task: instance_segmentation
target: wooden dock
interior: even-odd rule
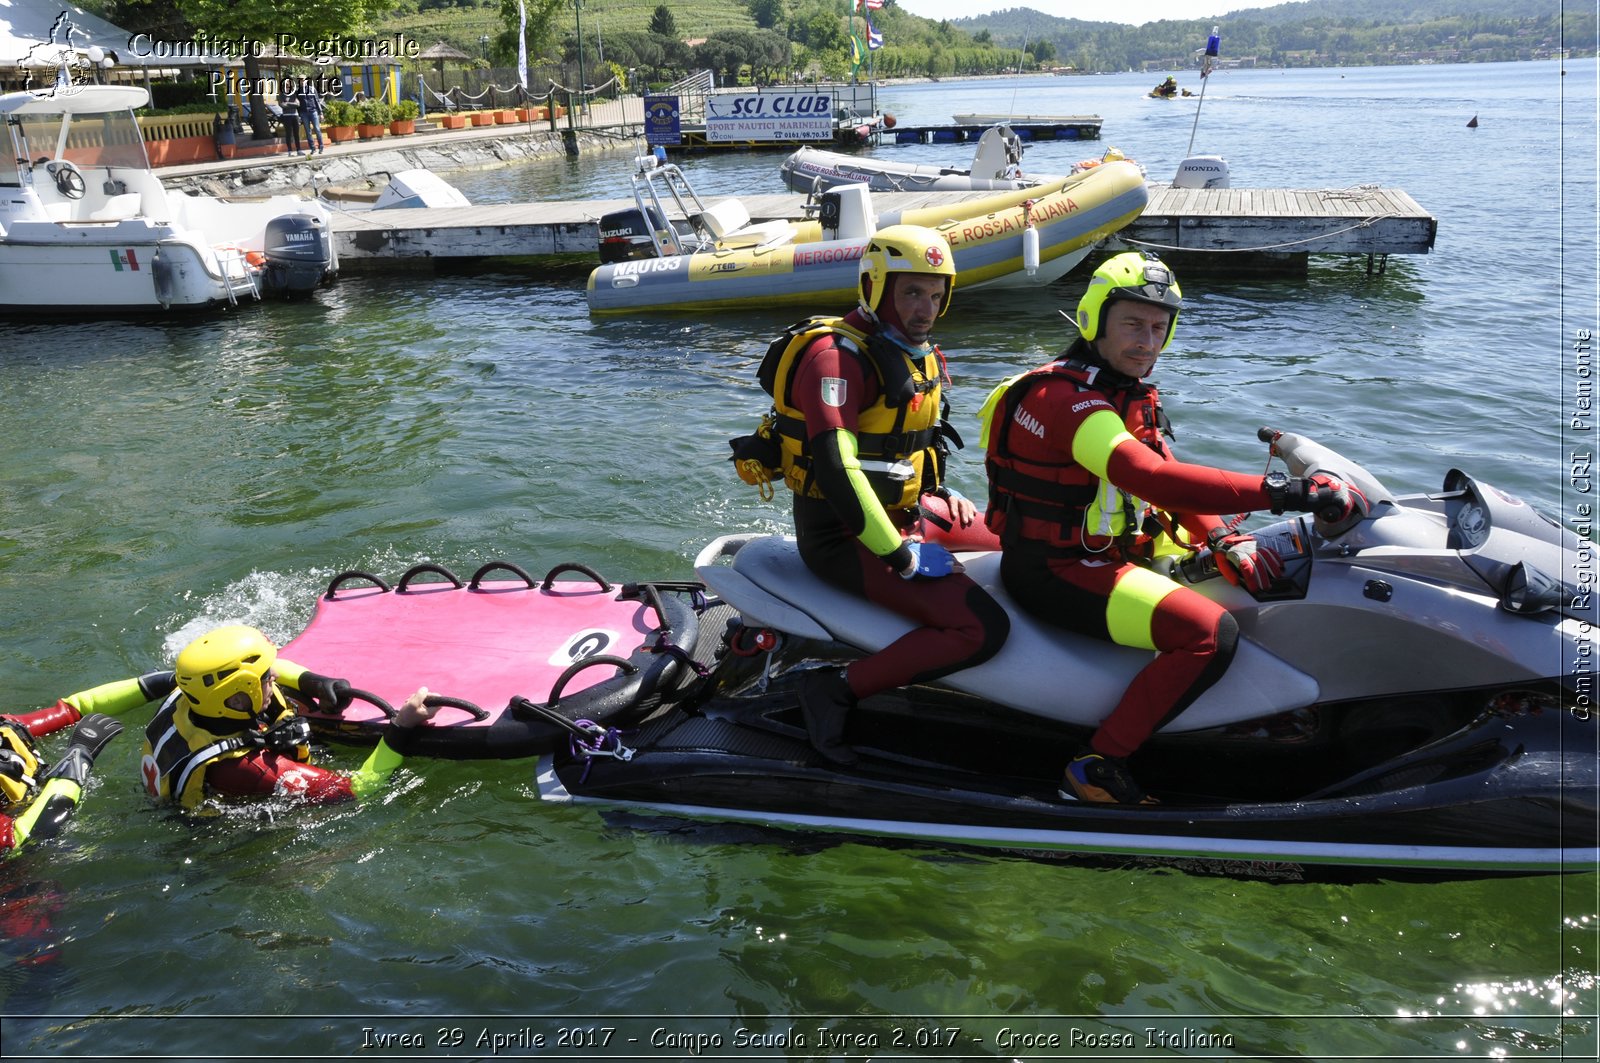
[[[1048,122],[1032,121],[1007,122],[1008,127],[1022,140],[1029,141],[1096,139],[1100,137],[1103,120],[1097,116],[1080,116],[1074,118]],[[878,132],[878,139],[891,139],[898,144],[923,143],[976,142],[990,126],[971,124],[960,124],[921,126],[897,125]]]
[[[1366,255],[1371,262],[1391,254],[1428,254],[1434,243],[1438,221],[1400,189],[1369,187],[1335,190],[1243,189],[1175,189],[1156,186],[1144,213],[1112,240],[1180,259],[1234,270],[1249,260],[1271,262],[1276,270],[1284,260],[1303,262],[1308,254]],[[589,255],[596,264],[601,215],[633,206],[632,199],[617,199],[343,213],[335,216],[333,227],[342,264],[357,269],[403,268],[446,259]],[[872,204],[880,212],[958,203],[993,193],[875,193]],[[806,197],[795,193],[741,197],[754,221],[802,217]]]

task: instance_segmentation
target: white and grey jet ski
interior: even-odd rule
[[[696,572],[727,618],[726,635],[706,657],[710,675],[695,693],[627,734],[593,735],[540,762],[539,793],[546,800],[599,802],[684,816],[1095,857],[1209,861],[1208,867],[1443,876],[1595,870],[1597,863],[1597,724],[1591,713],[1596,611],[1590,591],[1571,575],[1593,564],[1594,546],[1506,493],[1452,469],[1437,493],[1396,496],[1366,470],[1303,436],[1261,431],[1296,476],[1324,470],[1362,488],[1370,514],[1345,530],[1297,516],[1255,530],[1285,558],[1285,577],[1256,596],[1220,580],[1203,556],[1173,574],[1226,605],[1242,629],[1239,649],[1225,677],[1161,730],[1131,759],[1135,776],[1162,802],[1156,806],[1104,806],[1061,801],[1056,787],[1067,756],[1112,708],[1149,654],[1070,634],[1033,620],[1007,600],[994,551],[958,553],[968,573],[1008,606],[1011,636],[995,659],[932,684],[869,698],[851,714],[846,737],[862,757],[851,767],[835,765],[810,749],[793,694],[798,673],[882,648],[910,628],[909,621],[822,584],[805,569],[791,541],[771,536],[721,539],[702,553]]]

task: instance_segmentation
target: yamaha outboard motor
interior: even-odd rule
[[[267,224],[264,235],[263,250],[266,261],[262,276],[263,287],[266,292],[285,293],[309,292],[320,285],[333,264],[332,236],[323,218],[307,213],[294,213],[273,218]]]
[[[603,215],[599,227],[599,257],[602,265],[623,261],[656,258],[658,242],[666,254],[679,254],[675,232],[653,207],[647,209],[650,218],[647,222],[645,212],[636,207]]]

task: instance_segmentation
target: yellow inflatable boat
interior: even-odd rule
[[[707,310],[797,305],[817,307],[854,300],[859,262],[866,241],[877,228],[904,222],[939,229],[949,240],[957,268],[956,286],[1046,284],[1068,273],[1100,241],[1128,224],[1142,212],[1148,197],[1142,172],[1133,163],[1113,162],[1039,186],[994,194],[954,204],[874,214],[867,185],[843,185],[823,194],[817,220],[752,222],[742,202],[734,198],[705,207],[673,165],[656,163],[640,173],[664,186],[689,224],[686,232],[670,224],[661,197],[635,186],[637,208],[608,215],[601,221],[601,266],[590,274],[586,296],[592,313],[611,313],[650,310]]]

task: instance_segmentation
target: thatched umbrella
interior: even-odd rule
[[[418,53],[417,59],[436,61],[437,68],[442,90],[444,75],[444,65],[446,60],[470,61],[472,57],[449,45],[442,40]]]

